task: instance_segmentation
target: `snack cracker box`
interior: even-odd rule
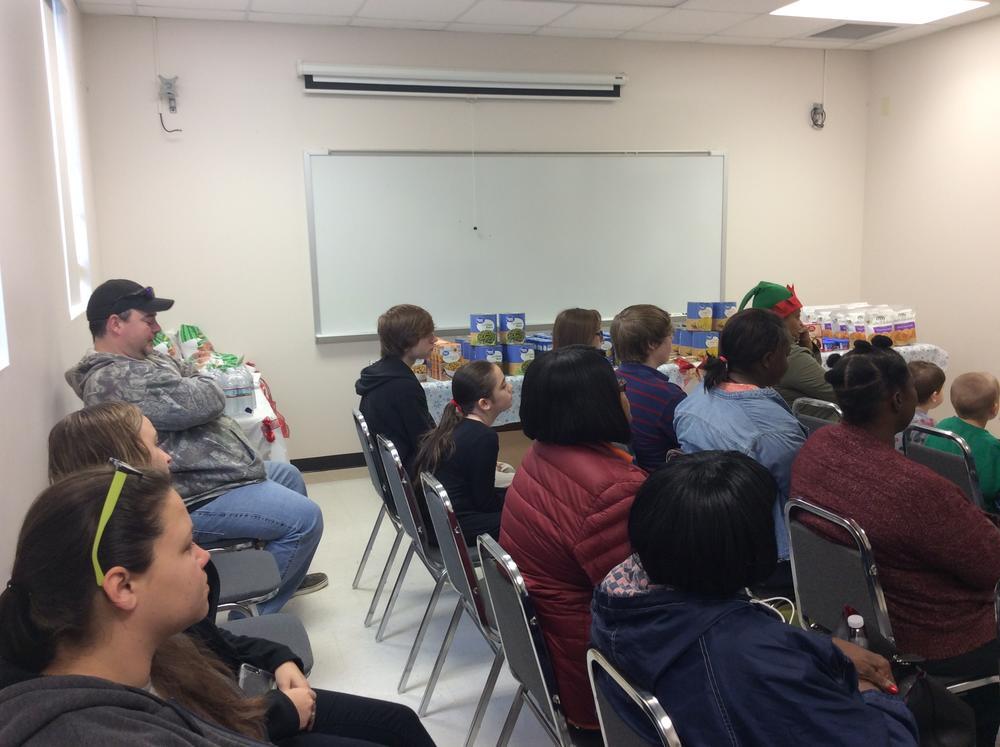
[[[725,301],[721,302],[716,302],[712,304],[712,329],[717,331],[723,329],[726,323],[737,311],[737,303],[730,301]]]
[[[703,330],[707,331],[712,329],[713,319],[713,306],[712,302],[688,302],[687,307],[687,316],[686,327],[690,330]]]
[[[693,332],[689,330],[685,329],[679,331],[678,348],[678,355],[683,357],[692,355],[692,338]]]
[[[425,359],[417,359],[411,367],[411,369],[419,382],[426,382],[428,375],[428,368],[429,368]]]
[[[467,359],[471,361],[488,361],[500,365],[502,364],[504,359],[503,352],[503,347],[499,345],[471,345],[471,353]]]
[[[497,331],[498,327],[498,316],[495,314],[470,315],[470,328],[469,340],[472,345],[486,345],[484,346],[496,345],[498,341]]]
[[[429,362],[429,377],[438,380],[449,380],[454,376],[454,372],[469,362],[462,354],[462,345],[457,342],[442,340],[438,340],[432,350]]]
[[[504,362],[502,367],[506,375],[523,375],[526,369],[535,357],[535,347],[529,343],[523,343],[519,344],[508,344],[504,345]]]
[[[602,341],[601,350],[609,360],[614,361],[614,354],[613,345],[609,330],[602,330]]]
[[[499,315],[499,342],[505,344],[516,344],[523,343],[526,337],[525,324],[525,313],[503,313]]]
[[[679,349],[682,329],[674,328],[672,335],[672,355],[676,356],[679,355]]]

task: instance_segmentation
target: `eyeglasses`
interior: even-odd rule
[[[120,497],[126,479],[128,475],[144,477],[144,473],[121,460],[113,458],[108,460],[115,468],[115,472],[104,501],[97,528],[91,554],[93,566],[98,586],[102,586],[105,574],[101,568],[98,559],[98,551],[104,531]]]
[[[627,389],[627,383],[624,378],[618,377],[617,382],[619,392],[625,393]]]

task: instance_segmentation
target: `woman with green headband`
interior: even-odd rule
[[[832,387],[824,378],[824,371],[819,354],[814,348],[809,335],[800,318],[802,305],[795,292],[794,286],[784,286],[762,280],[745,295],[739,306],[740,311],[750,303],[750,307],[770,310],[782,318],[788,331],[791,344],[788,360],[788,370],[775,388],[790,407],[797,398],[806,397],[832,402],[837,402]]]

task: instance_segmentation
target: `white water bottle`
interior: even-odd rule
[[[848,641],[862,648],[869,649],[868,640],[866,635],[864,618],[858,614],[853,614],[848,617],[847,622],[849,630],[849,634]]]

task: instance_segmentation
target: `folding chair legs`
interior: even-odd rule
[[[413,643],[398,686],[398,691],[401,695],[405,690],[417,656],[433,614],[437,602],[446,580],[446,574],[442,573],[436,583],[431,595],[415,639]]]
[[[355,576],[352,583],[352,589],[357,589],[363,572],[370,555],[383,519],[386,513],[385,505],[383,504],[378,515]]]
[[[398,528],[395,540],[388,557],[376,588],[370,605],[364,621],[366,627],[370,626],[386,582],[391,571],[398,548],[405,535],[402,529]]]
[[[460,599],[453,614],[440,650],[418,709],[418,715],[422,717],[426,714],[432,694],[436,684],[462,615],[464,607]]]
[[[376,635],[376,641],[381,642],[384,637],[385,630],[400,591],[409,566],[415,553],[415,544],[411,541],[408,548],[385,610]]]
[[[511,736],[519,716],[527,688],[520,684],[516,692],[510,709],[503,725],[499,739],[497,743],[497,747],[507,747]]]
[[[475,712],[470,730],[465,743],[465,747],[473,747],[495,687],[505,657],[502,647],[498,647],[494,660]]]

